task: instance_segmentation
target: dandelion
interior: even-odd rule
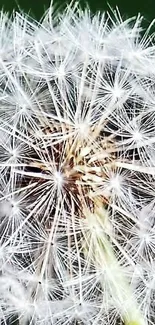
[[[2,11],[0,17],[0,320],[0,324],[37,325],[153,325],[155,321],[154,309],[155,281],[154,275],[155,271],[154,259],[155,255],[155,147],[155,70],[154,65],[155,55],[154,36],[151,32],[152,23],[144,33],[142,26],[143,19],[140,15],[123,21],[118,10],[111,13],[99,13],[92,15],[88,9],[83,11],[77,3],[71,5],[61,14],[55,13],[51,5],[41,21],[37,22],[24,14],[14,13],[11,18]]]

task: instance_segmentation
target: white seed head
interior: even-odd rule
[[[141,15],[123,21],[118,10],[111,13],[99,13],[92,15],[88,9],[83,11],[76,2],[60,14],[54,12],[52,5],[39,23],[23,14],[14,13],[11,18],[2,11],[0,15],[0,254],[0,324],[5,324],[34,325],[153,325],[155,321],[155,262],[155,105],[155,54],[154,35],[150,35],[153,22],[143,34]]]

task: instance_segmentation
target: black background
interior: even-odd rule
[[[103,0],[89,0],[88,3],[90,7],[93,12],[99,10],[103,11],[109,9],[108,3],[114,9],[117,5],[123,17],[128,17],[136,15],[140,13],[144,16],[147,22],[151,22],[155,17],[155,0],[133,0],[127,1],[129,0],[109,0],[107,5],[107,1]],[[13,9],[18,10],[23,10],[32,15],[37,19],[39,19],[47,8],[48,8],[50,4],[50,0],[0,0],[0,8],[11,13]],[[65,3],[70,3],[70,0],[65,2],[62,0],[54,0],[53,3],[59,7],[60,6],[61,8],[65,7]],[[81,0],[79,3],[83,8],[87,2]]]

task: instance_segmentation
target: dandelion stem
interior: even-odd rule
[[[102,279],[101,278],[101,283],[104,291],[105,279],[106,276],[106,284],[108,284],[110,294],[112,297],[115,306],[119,312],[123,320],[125,325],[145,325],[145,321],[144,321],[140,312],[129,284],[124,274],[124,272],[115,255],[112,245],[105,232],[105,228],[108,221],[107,216],[107,212],[105,208],[101,204],[95,207],[94,213],[87,211],[85,214],[87,221],[87,232],[84,234],[86,245],[84,245],[84,250],[87,258],[89,256],[96,268],[100,270]]]

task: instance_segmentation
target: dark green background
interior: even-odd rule
[[[155,18],[155,0],[129,0],[131,1],[125,0],[108,0],[109,5],[114,8],[117,6],[115,5],[117,5],[122,15],[127,17],[132,16],[140,12],[143,16],[144,15],[147,21],[150,21]],[[19,10],[19,8],[29,13],[39,19],[43,13],[45,9],[47,9],[50,4],[50,0],[0,0],[0,7],[5,9],[5,11],[13,12],[11,10],[15,9]],[[88,2],[92,10],[93,11],[100,10],[104,10],[108,8],[107,1],[101,0],[89,0]],[[63,0],[55,0],[53,3],[62,6],[60,7],[65,6],[65,2]],[[79,2],[83,7],[85,2],[81,0]],[[70,3],[70,0],[66,1],[66,2]]]

